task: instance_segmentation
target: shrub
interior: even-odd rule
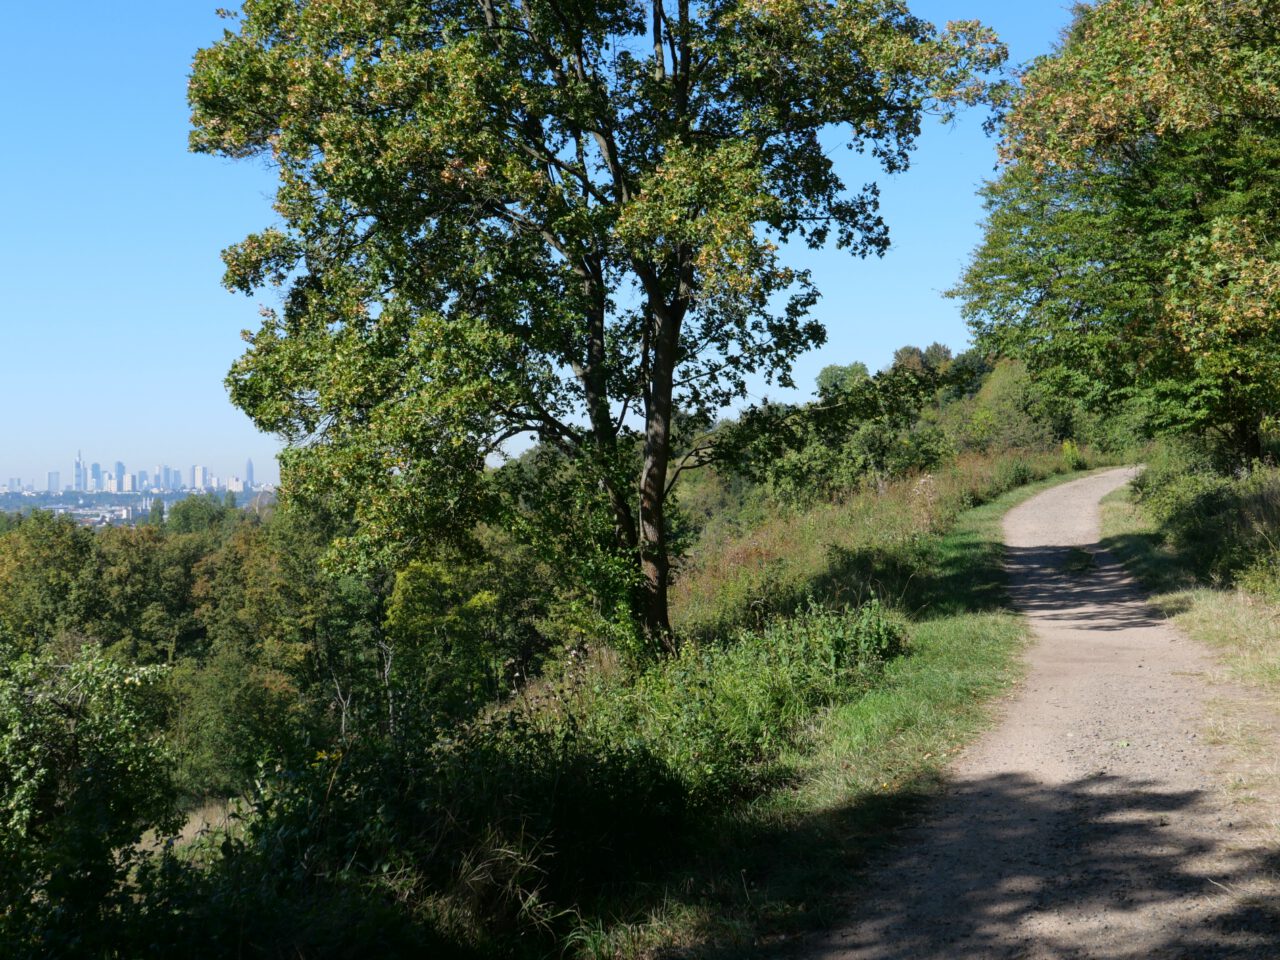
[[[1166,444],[1153,453],[1146,470],[1133,482],[1136,495],[1158,525],[1165,542],[1185,559],[1186,565],[1202,578],[1227,583],[1236,582],[1258,593],[1274,592],[1280,567],[1276,561],[1280,539],[1280,468],[1256,464],[1248,470],[1226,475],[1217,471],[1212,453],[1184,444]]]
[[[729,644],[688,644],[678,657],[650,668],[630,689],[612,688],[594,699],[589,720],[596,734],[606,741],[640,743],[682,783],[693,806],[717,804],[750,791],[760,778],[769,774],[768,762],[814,709],[860,695],[885,662],[903,652],[904,638],[901,626],[874,600],[858,608],[833,611],[813,607],[795,618],[775,621],[759,634],[741,633]]]
[[[1063,460],[1068,470],[1077,471],[1087,469],[1088,461],[1074,441],[1069,439],[1062,442],[1062,452]]]
[[[130,668],[105,660],[95,647],[86,647],[71,662],[60,662],[51,655],[17,656],[9,649],[0,656],[0,905],[0,952],[6,956],[113,955],[123,919],[135,909],[128,877],[142,855],[139,846],[145,832],[176,830],[179,823],[167,755],[160,732],[163,710],[157,687],[160,668]]]

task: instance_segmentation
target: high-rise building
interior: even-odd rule
[[[52,494],[60,493],[60,473],[57,471],[50,471],[47,476],[47,491]]]
[[[90,467],[90,475],[91,489],[98,492],[103,491],[103,472],[100,464],[94,462]]]
[[[211,484],[210,474],[207,468],[203,466],[196,465],[191,468],[191,488],[198,491],[207,489]]]
[[[255,484],[254,475],[254,465],[252,459],[247,459],[245,468],[244,487],[248,490],[252,490]]]
[[[139,488],[138,480],[138,476],[134,474],[124,474],[123,483],[117,492],[128,493],[137,492]]]
[[[117,461],[114,468],[115,488],[115,492],[122,492],[124,488],[126,470],[125,465],[122,461]]]
[[[148,489],[150,485],[150,476],[146,470],[140,470],[137,475],[137,487],[139,491],[144,491]]]
[[[78,451],[74,466],[73,489],[77,492],[84,492],[87,485],[87,479],[85,467],[82,457],[82,453]]]

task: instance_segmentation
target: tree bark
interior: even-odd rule
[[[1238,423],[1236,429],[1236,443],[1238,452],[1242,455],[1246,468],[1261,459],[1263,455],[1261,424],[1257,418],[1248,418]]]
[[[640,490],[640,558],[642,578],[640,611],[642,624],[648,639],[656,648],[668,654],[675,651],[676,645],[669,618],[667,589],[670,569],[665,520],[665,499],[670,457],[673,381],[680,320],[679,314],[663,305],[651,304],[650,311],[654,326],[653,359],[646,397],[646,427]]]

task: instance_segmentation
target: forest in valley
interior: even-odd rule
[[[984,704],[1014,681],[1025,629],[1004,596],[999,515],[1020,498],[1065,475],[1105,465],[1146,463],[1131,495],[1146,527],[1125,544],[1158,556],[1166,582],[1242,591],[1263,609],[1280,602],[1280,227],[1280,2],[1115,0],[1080,5],[1054,52],[1014,71],[997,36],[975,20],[934,27],[897,0],[312,2],[248,0],[192,64],[192,151],[270,164],[279,176],[275,225],[223,251],[228,289],[272,302],[226,380],[232,403],[285,444],[278,504],[191,497],[137,525],[92,531],[43,512],[0,517],[0,954],[10,957],[578,957],[745,956],[826,924],[842,907],[839,885],[934,788],[947,758],[983,724]],[[802,403],[753,399],[756,383],[791,387],[796,358],[825,342],[812,279],[782,252],[833,245],[867,258],[889,247],[875,188],[842,183],[820,139],[835,134],[891,175],[906,169],[924,116],[986,110],[1002,160],[986,189],[982,240],[951,292],[971,327],[973,346],[905,345],[878,371],[852,357],[823,369]]]

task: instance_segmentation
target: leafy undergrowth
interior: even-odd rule
[[[688,856],[659,881],[643,889],[620,889],[585,912],[570,941],[579,956],[628,958],[661,955],[739,957],[777,950],[783,942],[838,918],[857,895],[857,868],[935,791],[947,760],[988,722],[988,702],[1015,681],[1026,633],[1023,621],[1006,609],[1000,519],[1008,508],[1055,482],[1051,479],[1017,489],[956,517],[945,535],[922,533],[913,547],[921,558],[898,598],[910,615],[908,655],[889,661],[872,690],[813,712],[777,754],[774,771],[786,775],[756,798],[701,817],[687,841]]]

